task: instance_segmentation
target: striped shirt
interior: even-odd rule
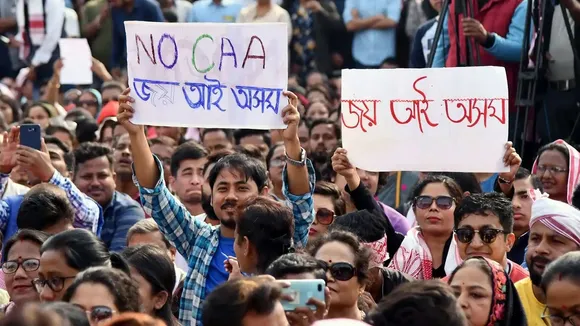
[[[189,266],[180,303],[179,320],[183,326],[201,325],[202,305],[203,301],[206,297],[206,282],[209,266],[219,244],[220,226],[212,226],[196,219],[179,203],[166,186],[163,176],[163,166],[156,156],[155,159],[160,173],[160,177],[155,187],[151,189],[140,187],[134,174],[134,180],[139,189],[144,210],[149,215],[157,222],[161,231],[176,248],[179,253],[188,261]],[[298,196],[289,193],[286,167],[283,171],[283,192],[294,214],[295,224],[294,241],[296,245],[304,247],[307,243],[309,228],[314,218],[313,193],[315,182],[315,171],[311,161],[307,160],[310,188],[310,193]]]

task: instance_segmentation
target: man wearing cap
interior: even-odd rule
[[[530,225],[528,249],[525,259],[529,269],[530,277],[522,280],[515,284],[528,320],[528,325],[550,325],[542,318],[545,308],[545,295],[540,287],[542,275],[547,265],[568,252],[580,250],[580,211],[567,203],[553,200],[546,197],[541,197],[532,204],[532,214]]]

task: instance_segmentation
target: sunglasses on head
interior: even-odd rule
[[[452,207],[455,200],[449,196],[440,196],[436,197],[428,196],[417,196],[414,201],[416,207],[422,209],[427,209],[431,207],[434,200],[437,206],[437,207],[443,210],[447,210]]]
[[[319,208],[315,213],[315,217],[318,223],[322,225],[329,225],[333,223],[335,215],[334,211],[324,208]]]
[[[106,306],[94,306],[89,310],[85,310],[85,311],[91,322],[96,323],[106,320],[111,319],[115,313],[116,312],[112,309]],[[84,310],[84,307],[78,306],[76,306],[83,310]]]
[[[455,230],[455,234],[457,235],[457,240],[462,243],[466,243],[467,244],[472,242],[474,238],[476,233],[478,233],[480,238],[484,243],[489,244],[493,243],[499,234],[509,234],[506,231],[498,229],[487,227],[482,228],[478,230],[474,230],[473,228],[469,227],[462,227]]]
[[[320,261],[321,264],[326,271],[330,272],[333,278],[339,281],[347,281],[351,279],[357,275],[357,271],[355,267],[348,263],[344,262],[332,263],[332,264],[324,261]]]

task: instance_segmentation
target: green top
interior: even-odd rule
[[[110,70],[110,66],[112,53],[112,20],[109,12],[109,16],[102,22],[101,27],[94,38],[88,38],[93,57],[101,61]],[[83,8],[83,15],[81,15],[81,31],[97,17],[99,16],[104,7],[108,5],[108,0],[91,0],[87,2]],[[86,37],[83,32],[83,36]]]

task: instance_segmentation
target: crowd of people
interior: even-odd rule
[[[479,64],[505,66],[511,96],[514,100],[523,45],[527,0],[473,1],[474,15],[463,18],[452,3],[443,20],[441,39],[432,47],[442,5],[440,0],[116,0],[1,0],[0,7],[0,230],[2,235],[0,285],[0,325],[203,325],[207,326],[264,325],[489,326],[580,325],[580,157],[576,127],[580,94],[575,82],[579,70],[573,59],[580,47],[566,36],[566,19],[577,32],[580,7],[578,0],[564,0],[546,5],[551,16],[547,27],[540,104],[529,118],[537,124],[536,134],[522,136],[539,147],[528,163],[508,141],[503,159],[507,173],[474,173],[406,171],[367,171],[354,167],[340,141],[341,68],[384,69],[401,67],[426,68],[433,47],[433,67],[460,66],[469,61],[464,50],[477,48]],[[290,57],[286,107],[280,113],[287,128],[280,130],[189,128],[135,125],[131,121],[136,109],[127,78],[124,22],[130,20],[165,22],[287,22]],[[65,62],[59,59],[58,40],[63,37],[87,37],[93,54],[94,85],[60,85],[60,75]],[[295,280],[324,281],[324,298],[305,298],[303,307],[287,308],[295,299],[289,290]],[[37,124],[42,133],[40,149],[21,145],[22,128]]]

